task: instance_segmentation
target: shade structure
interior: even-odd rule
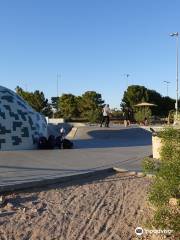
[[[140,103],[133,106],[137,107],[147,107],[145,106],[149,107],[158,106],[156,104],[145,102]]]

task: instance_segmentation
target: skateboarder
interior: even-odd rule
[[[109,104],[106,104],[104,108],[102,109],[102,113],[103,117],[102,115],[102,120],[100,126],[101,128],[104,122],[105,123],[105,127],[109,127],[110,117],[111,109],[110,111]]]

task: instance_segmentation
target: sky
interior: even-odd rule
[[[180,0],[145,0],[0,0],[0,85],[7,87],[14,90],[17,85],[29,91],[40,90],[44,92],[46,97],[50,99],[53,96],[57,96],[57,73],[60,73],[58,78],[59,84],[58,91],[59,95],[66,93],[71,93],[75,95],[80,95],[87,91],[96,91],[102,94],[102,98],[113,107],[119,107],[123,94],[129,84],[143,85],[149,88],[157,91],[163,95],[167,95],[166,85],[163,81],[169,81],[169,96],[175,98],[176,96],[176,39],[169,36],[170,33],[180,31]]]

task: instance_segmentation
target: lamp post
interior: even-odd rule
[[[129,82],[128,84],[128,79],[130,75],[131,74],[124,74],[122,75],[126,77],[126,83],[128,89]]]
[[[57,73],[57,97],[59,97],[59,79],[60,75],[61,74]]]
[[[168,89],[169,85],[167,85],[171,82],[165,81],[163,82],[166,83],[167,87],[167,97],[168,95]]]
[[[56,85],[57,91],[57,95],[56,100],[57,98],[56,102],[57,100],[56,104],[58,101],[59,96],[60,98],[59,89],[59,78],[61,78],[61,74],[57,73],[57,80]],[[57,111],[59,111],[59,107],[57,103]],[[53,113],[53,118],[54,116],[54,111]]]
[[[173,32],[175,33],[171,33],[170,36],[172,37],[176,37],[176,107],[175,105],[176,111],[176,121],[178,118],[178,100],[179,96],[177,95],[179,95],[178,90],[179,87],[178,84],[179,86],[178,81],[179,81],[178,78],[178,39],[179,33],[177,32]]]

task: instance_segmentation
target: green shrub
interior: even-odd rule
[[[101,117],[102,114],[100,109],[97,109],[93,110],[87,111],[86,116],[89,122],[92,123],[99,123],[101,119],[102,115]]]
[[[179,233],[180,219],[179,212],[177,208],[176,209],[172,209],[165,207],[159,207],[155,213],[154,218],[152,224],[157,228],[173,230],[175,235]]]
[[[156,172],[157,170],[158,172],[158,164],[156,160],[148,157],[146,158],[145,158],[142,164],[143,172],[145,173],[149,173],[151,174]]]
[[[137,122],[143,122],[145,118],[146,117],[148,121],[149,121],[152,114],[151,111],[151,109],[147,107],[140,109],[139,110],[135,112],[134,117]]]
[[[172,124],[174,121],[175,110],[171,110],[170,112],[169,110],[168,119],[169,124]]]
[[[157,134],[162,140],[162,148],[160,154],[162,159],[158,163],[153,159],[148,159],[150,160],[145,159],[144,163],[144,171],[154,173],[155,177],[151,186],[149,194],[149,200],[156,208],[155,214],[154,216],[153,223],[155,227],[172,229],[176,232],[180,231],[180,212],[179,205],[174,208],[169,205],[170,198],[177,198],[179,203],[180,193],[180,131],[172,128],[168,128],[163,131]]]

